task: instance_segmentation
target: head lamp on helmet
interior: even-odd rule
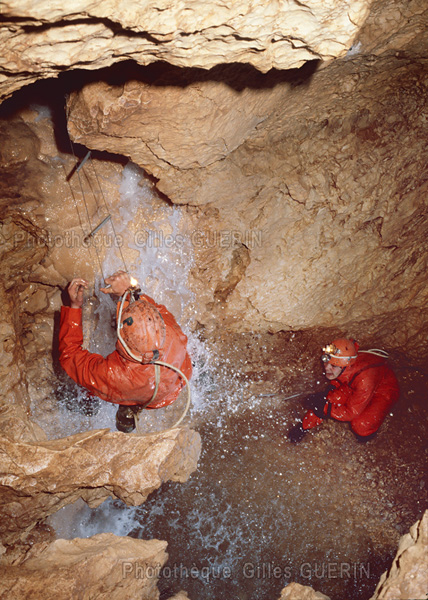
[[[341,338],[335,340],[323,348],[323,353],[321,358],[324,363],[329,363],[335,366],[345,367],[353,363],[357,357],[358,353],[358,345],[353,339],[347,339]]]

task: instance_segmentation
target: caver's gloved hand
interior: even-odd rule
[[[67,289],[70,301],[71,308],[82,308],[84,300],[84,289],[88,289],[88,282],[81,278],[74,278],[69,285]]]
[[[331,409],[331,404],[327,400],[327,396],[334,386],[328,386],[327,388],[319,392],[309,395],[303,403],[307,411],[303,419],[303,421],[299,422],[290,429],[288,435],[289,440],[293,443],[297,443],[302,440],[307,430],[317,426],[325,419],[330,417]]]
[[[305,430],[303,429],[302,422],[299,422],[291,428],[288,433],[288,438],[292,443],[296,443],[300,442],[303,438],[305,434]]]
[[[121,296],[132,286],[131,282],[131,278],[129,274],[122,270],[119,270],[105,280],[107,287],[99,289],[106,294],[112,294],[116,295]]]
[[[328,386],[327,388],[319,392],[309,395],[303,403],[304,407],[308,410],[313,412],[316,416],[322,419],[330,417],[331,407],[327,407],[328,403],[327,398],[328,394],[334,389],[334,386]]]

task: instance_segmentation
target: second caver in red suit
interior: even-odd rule
[[[325,364],[326,375],[332,387],[325,396],[320,406],[318,400],[318,411],[314,408],[306,413],[300,426],[301,435],[294,427],[295,437],[300,438],[291,441],[299,441],[303,436],[304,432],[321,424],[324,419],[328,417],[341,421],[349,422],[352,430],[361,441],[370,437],[378,430],[388,413],[399,397],[399,386],[395,375],[387,364],[385,358],[368,352],[358,352],[358,344],[352,340],[338,339],[324,349],[323,360]]]

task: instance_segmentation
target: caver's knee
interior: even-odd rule
[[[361,437],[365,437],[370,436],[376,432],[379,428],[383,420],[374,422],[371,422],[366,419],[356,418],[351,423],[351,429],[357,436]]]

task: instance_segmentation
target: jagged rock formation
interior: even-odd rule
[[[203,302],[198,317],[199,322],[210,329],[220,321],[228,328],[241,330],[248,327],[271,331],[335,326],[343,332],[407,351],[418,361],[425,352],[427,291],[425,281],[426,248],[419,241],[427,237],[425,165],[428,159],[426,143],[426,35],[428,12],[420,3],[396,3],[382,12],[383,3],[377,1],[352,53],[317,72],[305,71],[294,76],[250,74],[234,66],[203,74],[165,68],[145,78],[141,71],[127,72],[118,84],[95,82],[70,97],[69,131],[75,140],[92,148],[105,149],[128,156],[158,179],[157,187],[175,203],[198,207],[193,240],[198,267],[194,271],[194,286]],[[385,48],[377,40],[381,34],[388,36]]]
[[[175,65],[208,68],[223,62],[248,63],[265,72],[272,68],[284,69],[301,66],[306,60],[335,58],[349,50],[356,33],[366,18],[371,0],[326,0],[322,3],[312,0],[304,2],[289,0],[280,4],[258,0],[250,4],[242,0],[229,5],[216,1],[184,3],[135,1],[124,3],[107,0],[100,2],[77,1],[71,7],[66,3],[56,2],[54,8],[49,0],[35,3],[30,1],[6,0],[2,5],[3,28],[0,32],[0,95],[4,96],[42,77],[51,77],[69,68],[98,69],[129,58],[143,65],[158,61],[165,61]]]
[[[401,538],[396,556],[391,567],[381,578],[371,600],[404,600],[424,598],[427,588],[427,563],[428,541],[428,511],[426,511],[422,518],[413,525],[408,533]],[[329,600],[328,596],[316,591],[311,587],[292,582],[283,589],[279,600]]]
[[[145,436],[127,435],[107,430],[92,431],[57,440],[35,443],[15,442],[3,437],[0,442],[2,450],[0,487],[2,494],[1,521],[0,530],[2,543],[11,544],[32,528],[36,523],[64,506],[82,497],[91,507],[97,506],[109,497],[116,497],[130,505],[141,505],[150,493],[167,480],[185,481],[196,468],[200,450],[200,435],[183,427]]]
[[[409,532],[401,538],[396,556],[390,569],[383,574],[371,600],[406,600],[410,598],[424,598],[427,593],[427,581],[428,529],[428,511],[426,511],[421,519],[412,526]]]
[[[325,595],[320,592],[315,591],[312,587],[306,586],[294,582],[289,584],[286,588],[284,588],[279,599],[280,600],[330,600],[328,596]]]
[[[0,217],[0,233],[2,242],[0,248],[0,257],[3,275],[0,285],[0,299],[2,307],[2,315],[0,327],[0,377],[1,381],[0,396],[0,430],[5,431],[10,438],[32,442],[46,438],[42,430],[28,419],[27,411],[29,400],[27,387],[24,324],[19,317],[19,308],[16,299],[26,286],[22,286],[22,275],[28,271],[28,263],[33,260],[41,261],[47,253],[47,248],[43,243],[35,247],[27,246],[26,241],[39,239],[40,229],[22,214],[9,215]]]
[[[113,599],[121,600],[139,598],[150,600],[159,598],[157,583],[162,565],[167,561],[166,542],[155,540],[136,540],[128,537],[122,538],[109,533],[94,536],[88,539],[57,540],[45,547],[36,544],[24,561],[1,567],[0,596],[4,598],[50,598],[54,597],[58,600],[69,600],[70,598]]]

